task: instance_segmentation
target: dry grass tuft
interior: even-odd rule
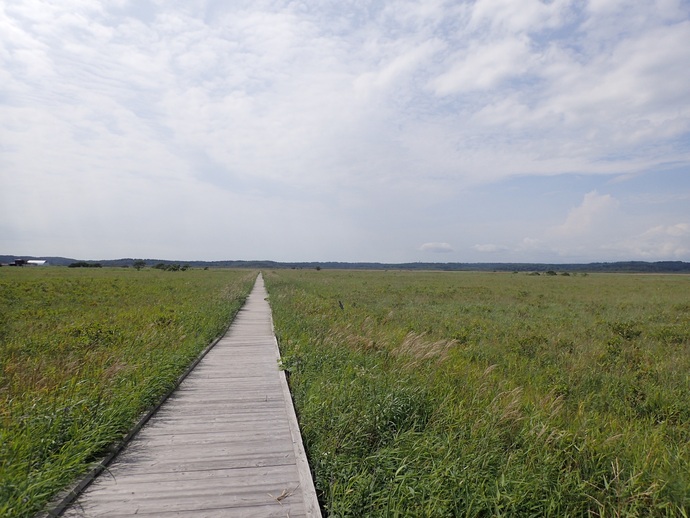
[[[447,359],[451,350],[458,343],[455,339],[431,341],[427,339],[424,333],[420,334],[409,331],[400,345],[391,350],[391,355],[395,357],[407,357],[411,360],[405,364],[408,367],[414,367],[420,364],[429,361],[436,363],[440,363]]]

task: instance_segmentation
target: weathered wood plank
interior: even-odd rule
[[[134,514],[154,516],[264,516],[320,516],[319,510],[284,375],[278,368],[276,343],[262,279],[259,275],[253,291],[228,332],[206,356],[107,470],[93,482],[63,516],[130,516]]]
[[[263,516],[288,516],[292,518],[306,515],[303,502],[290,502],[286,499],[277,502],[277,497],[281,495],[284,490],[279,487],[272,488],[274,493],[265,493],[265,499],[258,496],[266,487],[254,487],[248,489],[246,493],[233,495],[220,495],[208,493],[186,493],[180,496],[178,492],[170,497],[140,499],[135,497],[129,498],[123,497],[107,502],[100,502],[96,505],[89,503],[84,503],[79,507],[75,507],[64,515],[70,517],[81,517],[144,516],[165,516],[171,514],[186,516],[196,513],[202,516],[207,516],[207,511],[225,511],[219,516],[228,516],[232,515],[246,517]],[[266,514],[257,514],[261,511]]]
[[[249,467],[259,467],[289,465],[295,465],[295,457],[294,452],[278,451],[269,451],[261,454],[251,453],[235,454],[231,456],[205,455],[195,455],[188,458],[181,456],[167,460],[157,460],[150,458],[142,458],[135,461],[123,461],[122,467],[126,467],[127,473],[157,475],[164,473],[181,472],[187,472],[218,469],[233,469]],[[119,467],[109,470],[113,473],[123,468]],[[84,496],[89,497],[88,493]]]
[[[303,518],[308,516],[302,504],[287,504],[280,506],[269,504],[240,507],[224,507],[200,509],[187,509],[176,511],[160,511],[148,512],[144,510],[137,510],[136,516],[150,516],[158,518],[177,518],[181,517],[200,518],[244,518],[251,517],[274,518]],[[74,508],[63,515],[70,518],[117,518],[132,517],[131,513],[116,509],[101,510],[88,505],[81,508]]]

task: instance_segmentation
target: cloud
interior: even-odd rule
[[[437,253],[449,253],[454,251],[452,247],[449,243],[441,242],[428,242],[430,243],[425,243],[420,246],[419,250],[426,252]]]
[[[473,7],[470,21],[468,27],[472,29],[482,29],[489,28],[490,33],[499,34],[505,33],[514,34],[529,32],[537,32],[562,25],[565,21],[564,16],[567,12],[571,3],[566,1],[517,3],[510,0],[477,0]]]
[[[450,182],[453,188],[525,174],[632,172],[653,165],[653,160],[674,159],[667,146],[650,160],[636,160],[637,143],[649,138],[673,139],[689,130],[690,112],[678,109],[688,90],[676,71],[690,61],[688,26],[674,18],[662,22],[655,16],[632,37],[626,33],[613,43],[598,36],[609,47],[604,55],[578,49],[581,36],[543,40],[545,28],[568,30],[568,23],[584,29],[583,41],[600,27],[593,15],[569,2],[534,2],[518,8],[509,1],[484,1],[456,6],[433,2],[427,6],[401,1],[381,9],[302,7],[285,2],[216,7],[213,18],[204,19],[194,10],[158,6],[146,23],[125,9],[77,2],[74,12],[52,6],[50,24],[38,9],[10,6],[3,11],[9,46],[18,45],[4,70],[23,67],[40,82],[22,81],[22,74],[8,74],[9,89],[42,97],[37,108],[63,116],[60,105],[80,106],[80,124],[87,133],[102,120],[112,121],[100,129],[129,133],[118,125],[123,117],[158,134],[149,136],[164,142],[194,169],[201,152],[224,169],[263,179],[334,190],[341,186],[374,181],[388,186],[409,179],[418,184],[435,181],[428,170]],[[419,138],[431,125],[443,138]],[[658,82],[659,75],[678,79]]]
[[[673,223],[663,222],[680,214],[686,216],[687,196],[669,193],[663,196],[649,194],[621,197],[590,191],[581,198],[581,202],[564,215],[562,224],[555,226],[542,222],[541,228],[532,227],[530,236],[518,239],[508,247],[507,254],[519,261],[589,262],[594,261],[645,260],[687,260],[690,256],[690,225],[686,219]],[[646,211],[651,207],[664,207],[669,213],[652,214]],[[628,181],[645,185],[643,177]],[[628,190],[630,186],[618,183],[622,189]],[[676,206],[681,210],[675,211]]]
[[[493,253],[504,252],[509,250],[509,248],[504,246],[493,244],[477,244],[472,247],[475,251],[486,253]]]
[[[581,205],[571,210],[568,215],[564,223],[554,228],[553,232],[556,236],[568,238],[582,236],[592,231],[606,226],[606,220],[619,205],[618,201],[608,194],[602,195],[595,191],[591,191],[585,195]]]
[[[501,228],[519,219],[497,203],[486,217],[494,235],[468,235],[468,224],[482,208],[467,202],[478,189],[496,189],[523,177],[554,181],[558,178],[662,175],[667,166],[690,167],[690,46],[688,2],[661,0],[636,3],[564,0],[521,3],[504,0],[465,2],[396,0],[386,3],[219,2],[200,0],[192,3],[17,0],[0,4],[0,216],[7,233],[37,243],[52,233],[74,244],[81,239],[95,250],[114,250],[108,243],[127,243],[120,229],[133,227],[125,213],[132,208],[152,238],[133,233],[151,249],[169,253],[171,245],[165,221],[183,222],[177,207],[183,207],[190,221],[238,219],[260,232],[267,230],[262,216],[248,217],[253,208],[310,228],[322,244],[308,253],[337,260],[342,252],[408,260],[415,244],[441,228],[458,250],[483,254],[473,243],[509,243]],[[610,234],[597,227],[622,228],[616,221],[618,196],[597,194],[606,187],[593,181],[580,205],[540,236],[534,224],[520,231],[568,253],[567,239],[585,240],[587,236]],[[216,240],[186,237],[174,245],[188,255],[226,253]],[[666,215],[654,210],[641,228],[671,227],[684,219],[680,210]],[[243,249],[248,235],[230,226],[233,250]],[[298,224],[283,229],[296,243],[305,238]],[[370,222],[379,221],[378,232],[390,238],[376,240]],[[413,238],[395,226],[417,226]],[[236,207],[208,208],[208,200]],[[592,239],[598,251],[609,238]],[[302,249],[295,244],[286,254],[300,255]]]
[[[437,95],[455,94],[473,90],[492,89],[509,78],[522,75],[529,69],[531,57],[527,42],[523,39],[513,38],[486,44],[474,45],[460,55],[454,58],[455,63],[450,66],[450,70],[435,78],[431,83]]]
[[[378,90],[387,90],[392,87],[397,86],[408,76],[417,70],[421,65],[435,54],[444,45],[437,39],[432,39],[406,48],[402,47],[396,50],[388,63],[377,66],[374,71],[364,73],[354,80],[354,88],[359,97],[367,97]]]
[[[661,257],[678,260],[687,259],[690,255],[690,223],[677,223],[669,225],[660,225],[652,227],[639,234],[630,237],[617,244],[628,256],[646,260],[654,260]]]

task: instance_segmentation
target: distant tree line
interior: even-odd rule
[[[151,267],[151,268],[166,271],[185,271],[190,269],[190,265],[186,264],[185,265],[181,265],[177,263],[171,263],[159,262]],[[147,266],[146,260],[137,259],[132,262],[132,266],[138,271]]]
[[[61,257],[24,257],[5,255],[0,255],[0,263],[8,264],[18,259],[46,259],[52,266],[71,266],[77,264],[82,267],[93,267],[97,264],[107,267],[145,267],[149,264],[155,264],[154,268],[173,271],[181,271],[185,268],[232,268],[277,269],[285,268],[300,269],[316,269],[363,270],[411,270],[456,271],[535,272],[544,274],[548,271],[553,271],[559,274],[566,271],[584,273],[604,272],[619,273],[690,273],[690,262],[676,261],[660,261],[656,262],[632,261],[562,264],[524,263],[434,263],[426,262],[404,263],[340,262],[287,262],[265,261],[189,261],[183,266],[175,261],[155,259],[146,260],[127,258],[100,261],[97,263]]]

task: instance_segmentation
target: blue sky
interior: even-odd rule
[[[292,261],[582,262],[628,260],[690,260],[690,2],[678,0],[522,0],[343,2],[171,0],[15,0],[0,4],[0,253],[100,259],[134,257],[188,260],[257,259]]]

